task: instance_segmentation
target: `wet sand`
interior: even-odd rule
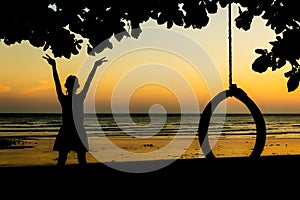
[[[109,139],[110,144],[103,140],[92,140],[90,143],[90,151],[87,155],[87,159],[88,163],[114,162],[133,161],[151,160],[174,159],[191,159],[206,158],[201,150],[197,137],[188,141],[183,141],[182,147],[180,141],[176,144],[171,144],[173,138],[165,137],[140,138],[118,137],[113,137]],[[32,139],[28,138],[23,140],[23,143],[11,146],[10,148],[6,148],[0,149],[0,167],[31,166],[39,166],[54,165],[56,164],[57,152],[52,150],[54,139],[52,138],[44,138]],[[235,139],[231,140],[225,139],[219,139],[217,143],[213,145],[213,151],[216,157],[220,158],[227,157],[247,157],[251,152],[254,145],[254,140],[246,139]],[[264,149],[261,156],[275,156],[296,155],[300,155],[300,139],[293,138],[285,139],[267,138]],[[67,162],[67,164],[77,164],[77,157],[74,152],[70,152]],[[171,145],[167,152],[160,153],[161,150],[170,144]],[[124,152],[116,151],[113,147],[123,151]],[[183,151],[178,151],[178,145],[181,149]],[[140,156],[147,153],[146,157]]]

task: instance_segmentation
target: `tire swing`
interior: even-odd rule
[[[266,128],[264,119],[262,114],[257,106],[247,94],[242,89],[238,88],[236,84],[232,84],[232,53],[231,22],[231,4],[228,5],[229,25],[229,89],[221,92],[214,97],[206,106],[204,110],[201,115],[199,123],[198,131],[198,135],[200,146],[206,158],[216,158],[212,151],[209,143],[208,134],[208,130],[209,124],[212,114],[218,105],[224,100],[228,98],[233,97],[240,101],[247,107],[251,114],[253,118],[256,125],[256,138],[254,147],[249,157],[254,158],[260,157],[265,145],[266,137]]]

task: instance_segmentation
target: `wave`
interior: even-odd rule
[[[130,115],[132,119],[129,124],[125,119],[124,123],[117,123],[112,114],[97,114],[96,122],[94,118],[95,114],[86,114],[86,130],[90,136],[102,136],[106,135],[111,136],[122,136],[126,135],[141,136],[173,136],[177,135],[182,136],[188,136],[197,135],[197,133],[199,122],[199,114],[166,114],[157,114],[151,115],[155,120],[151,122],[150,114],[136,113]],[[6,135],[27,135],[43,137],[43,136],[56,135],[61,124],[61,115],[59,114],[40,113],[36,114],[32,113],[27,114],[11,113],[0,113],[0,137]],[[222,137],[231,136],[252,136],[256,134],[256,129],[253,117],[249,114],[214,114],[209,125],[209,134],[216,136],[221,135]],[[265,114],[264,116],[266,124],[267,135],[290,136],[300,135],[300,114]],[[115,114],[119,117],[128,117],[128,114]],[[166,124],[160,124],[162,120]]]

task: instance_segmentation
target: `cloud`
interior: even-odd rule
[[[43,91],[48,90],[53,88],[53,86],[50,82],[49,80],[43,80],[39,81],[39,84],[31,88],[24,90],[23,93],[28,94],[36,94],[36,95],[41,93]]]
[[[0,83],[0,93],[6,92],[11,90],[11,86],[7,85],[1,85]]]

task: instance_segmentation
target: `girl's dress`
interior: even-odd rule
[[[54,143],[53,150],[56,151],[67,151],[65,152],[74,151],[83,151],[87,152],[89,150],[88,143],[87,135],[84,126],[83,104],[84,100],[84,96],[79,94],[72,95],[61,95],[59,98],[62,110],[62,124],[59,130]]]

